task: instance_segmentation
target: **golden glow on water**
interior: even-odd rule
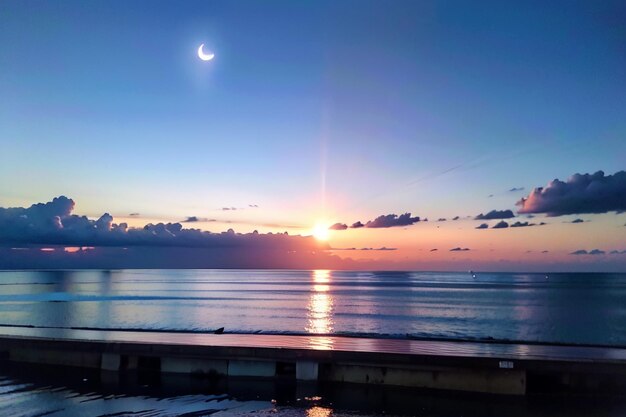
[[[315,406],[308,409],[306,411],[306,416],[309,417],[328,417],[332,414],[333,410],[329,408],[317,406]]]
[[[331,274],[329,270],[314,270],[312,273],[313,286],[308,305],[308,313],[307,311],[308,321],[306,331],[315,334],[328,334],[333,332],[333,308],[334,300],[330,292],[330,282]]]

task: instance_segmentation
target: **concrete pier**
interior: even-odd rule
[[[430,341],[317,336],[296,336],[180,333],[17,328],[3,328],[0,334],[0,355],[4,360],[100,369],[104,372],[152,372],[214,376],[268,378],[292,378],[301,382],[329,381],[516,395],[546,391],[626,393],[626,349],[619,348]]]

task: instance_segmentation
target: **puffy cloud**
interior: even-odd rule
[[[35,204],[27,208],[0,208],[0,245],[48,245],[129,247],[135,246],[187,247],[208,248],[225,247],[232,248],[236,247],[289,250],[312,250],[328,248],[311,237],[291,236],[283,234],[248,234],[235,233],[232,229],[223,233],[214,233],[193,229],[184,229],[181,223],[168,223],[148,224],[141,228],[129,228],[125,223],[115,224],[112,216],[106,213],[96,220],[91,220],[86,217],[72,214],[74,201],[64,196],[53,198],[52,202]]]
[[[394,214],[382,215],[371,221],[368,221],[365,225],[366,228],[387,228],[399,226],[406,226],[411,225],[420,221],[420,217],[411,217],[411,213],[403,213],[405,214],[398,215]]]
[[[471,251],[469,250],[471,249],[467,248],[456,247],[449,250],[450,251]]]
[[[444,222],[448,219],[444,218],[440,218],[436,221],[440,222]]]
[[[626,254],[626,250],[618,251],[620,250],[612,250],[608,253],[613,254]]]
[[[492,210],[486,214],[481,213],[475,217],[475,220],[485,220],[502,219],[506,219],[515,217],[515,216],[511,210]]]
[[[113,217],[109,214],[105,212],[95,223],[96,230],[97,229],[103,231],[110,231],[112,226],[113,221]]]
[[[570,253],[572,255],[601,255],[605,254],[605,251],[598,249],[594,249],[590,251],[584,250],[585,249],[581,249]]]
[[[524,227],[535,226],[535,223],[523,222],[518,221],[516,222],[511,224],[510,227],[514,228],[517,227]]]
[[[364,224],[362,222],[358,221],[354,223],[349,227],[354,228],[360,228],[364,227]]]
[[[570,222],[575,224],[577,223],[581,223],[586,222],[582,219],[578,218],[573,220]]]
[[[621,211],[626,210],[626,171],[619,171],[612,175],[605,175],[601,170],[593,174],[575,174],[564,182],[557,179],[553,180],[545,187],[537,187],[526,197],[518,201],[516,205],[520,206],[519,213],[544,213],[550,216],[557,216],[569,214],[594,213],[605,213],[611,211]]]
[[[476,229],[486,229],[488,228],[488,224],[487,223],[483,223],[478,226],[476,226]]]
[[[329,227],[330,230],[345,230],[349,227],[345,224],[341,223],[336,223]]]
[[[508,228],[509,226],[509,224],[503,220],[495,224],[492,228],[493,229],[497,229]]]
[[[459,220],[460,217],[458,216],[454,216],[456,217],[452,218],[453,221]]]

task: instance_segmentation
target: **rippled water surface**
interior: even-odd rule
[[[112,375],[96,371],[59,369],[50,367],[0,362],[0,415],[8,417],[27,416],[81,417],[102,416],[115,417],[214,416],[337,417],[427,416],[432,417],[484,417],[488,416],[541,417],[623,416],[626,411],[625,399],[548,396],[519,398],[506,396],[420,391],[398,388],[367,385],[337,384],[297,384],[293,381],[244,380],[222,379],[215,380],[171,375]]]
[[[71,327],[103,329],[132,329],[210,331],[222,327],[231,332],[364,334],[397,337],[489,338],[514,340],[615,345],[626,345],[626,274],[527,274],[461,273],[312,271],[229,270],[125,270],[121,271],[0,271],[0,326]]]

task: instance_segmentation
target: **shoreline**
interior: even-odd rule
[[[491,337],[479,338],[466,337],[461,338],[429,336],[401,335],[374,333],[350,333],[346,332],[328,333],[286,332],[276,332],[259,330],[255,331],[232,331],[217,329],[198,330],[190,329],[156,329],[134,328],[111,328],[80,326],[45,326],[10,324],[0,324],[0,328],[9,328],[73,330],[125,332],[148,333],[165,333],[199,335],[223,334],[232,335],[258,335],[281,336],[309,336],[372,339],[407,340],[433,342],[459,342],[493,344],[527,345],[536,346],[552,346],[626,349],[626,345],[619,345],[549,341],[535,341],[504,339],[496,339]]]

